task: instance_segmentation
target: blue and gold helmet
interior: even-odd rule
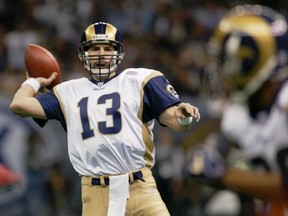
[[[102,22],[98,22],[88,26],[84,31],[82,35],[80,44],[78,50],[78,55],[80,59],[83,63],[85,70],[90,73],[92,77],[97,77],[101,80],[108,78],[111,71],[116,71],[117,67],[121,62],[124,57],[124,51],[122,37],[120,33],[116,27],[108,23]],[[93,55],[95,56],[88,55],[87,51],[90,46],[96,44],[108,44],[114,47],[115,53],[110,56],[111,59],[109,68],[105,69],[99,67],[94,68],[91,63],[93,60],[102,58],[99,56]]]
[[[267,80],[276,79],[282,79],[287,76],[288,56],[288,39],[287,24],[284,17],[280,14],[268,7],[259,5],[248,5],[243,5],[237,6],[227,13],[220,21],[215,30],[215,31],[208,44],[208,49],[209,63],[204,71],[204,77],[209,77],[212,91],[217,91],[217,88],[226,88],[233,92],[240,92],[246,98],[255,93]],[[229,82],[228,86],[224,85]]]

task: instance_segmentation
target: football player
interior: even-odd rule
[[[97,215],[102,216],[107,215],[111,216],[130,215],[162,216],[170,215],[157,189],[154,178],[150,170],[154,164],[155,151],[152,131],[155,119],[162,125],[177,131],[187,131],[191,124],[193,118],[199,122],[200,116],[198,108],[180,100],[177,93],[161,72],[152,69],[142,68],[129,68],[123,71],[118,71],[117,68],[124,57],[122,37],[117,28],[108,23],[98,22],[87,27],[83,32],[78,52],[85,70],[89,76],[64,82],[56,86],[49,92],[35,96],[40,88],[48,86],[55,78],[55,72],[47,79],[39,77],[27,79],[21,86],[16,93],[10,107],[15,114],[25,117],[34,117],[40,125],[44,125],[47,120],[54,119],[60,121],[63,127],[67,132],[69,155],[71,163],[82,179],[82,216]]]
[[[288,214],[288,162],[288,84],[287,80],[288,70],[288,37],[287,24],[284,17],[270,8],[259,5],[238,5],[221,19],[208,45],[209,55],[211,61],[204,71],[204,77],[209,78],[209,88],[215,93],[222,92],[221,96],[222,104],[221,130],[225,139],[219,139],[218,146],[211,148],[204,145],[192,155],[185,169],[192,178],[200,178],[207,181],[270,203],[264,215],[282,216]],[[227,161],[222,160],[230,147],[232,142],[241,150],[247,164],[245,169],[227,166]]]

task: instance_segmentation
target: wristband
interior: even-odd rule
[[[36,94],[37,93],[41,86],[39,82],[39,81],[34,78],[28,78],[28,79],[24,81],[21,85],[22,86],[26,84],[30,85],[34,90]]]
[[[191,124],[191,123],[193,119],[193,117],[189,116],[191,117],[186,117],[183,119],[177,118],[179,123],[182,125],[185,125],[183,126],[187,125]]]

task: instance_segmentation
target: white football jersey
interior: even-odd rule
[[[48,119],[56,119],[60,121],[67,132],[69,157],[74,169],[81,175],[90,176],[94,176],[125,173],[139,169],[146,166],[151,168],[154,164],[155,151],[153,140],[153,132],[154,120],[158,118],[162,111],[171,106],[180,102],[177,94],[173,88],[161,73],[157,71],[141,68],[139,69],[131,68],[125,70],[116,76],[105,82],[97,82],[90,79],[84,78],[77,79],[64,82],[56,86],[50,93],[41,95],[37,97],[43,108]]]
[[[286,163],[285,158],[288,153],[288,117],[286,108],[287,110],[288,100],[288,82],[285,82],[277,96],[277,97],[271,108],[269,113],[265,112],[261,113],[255,120],[249,114],[248,106],[234,103],[228,104],[223,113],[222,124],[222,130],[227,137],[237,142],[237,143],[244,152],[244,156],[247,157],[248,161],[255,160],[267,168],[274,170],[279,168],[280,163]]]

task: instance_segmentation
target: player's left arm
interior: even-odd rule
[[[197,107],[194,106],[189,103],[185,103],[181,102],[177,107],[176,105],[169,107],[162,112],[159,117],[159,121],[163,124],[176,131],[187,131],[190,126],[192,122],[193,118],[195,118],[197,122],[200,120],[200,113]]]

